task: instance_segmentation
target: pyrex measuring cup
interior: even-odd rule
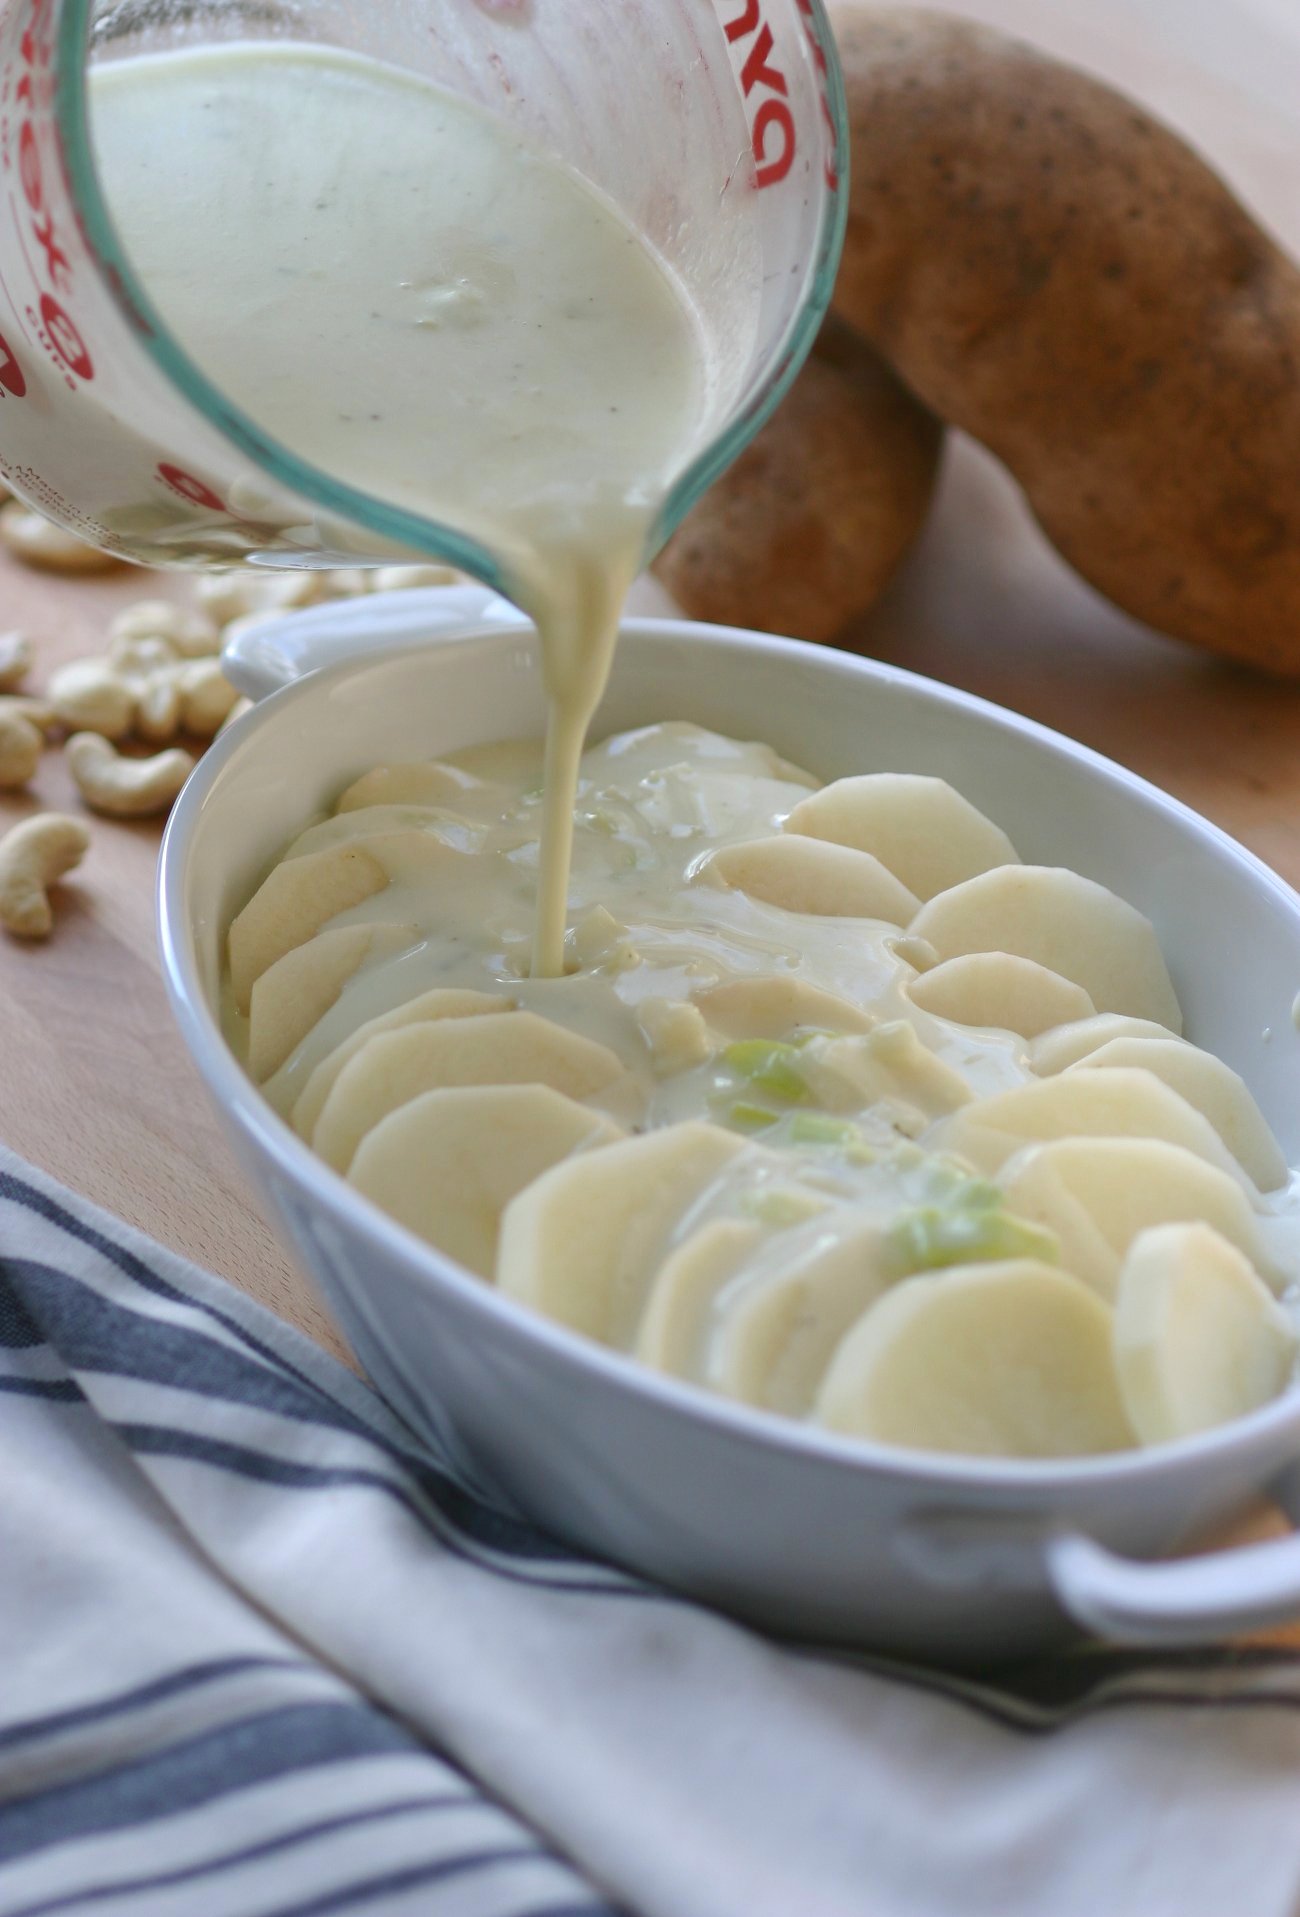
[[[491,553],[451,521],[433,520],[352,487],[277,443],[212,384],[163,324],[116,233],[96,169],[86,83],[90,64],[170,47],[274,37],[340,47],[404,66],[504,117],[604,190],[681,279],[724,371],[714,412],[650,534],[655,548],[769,414],[798,370],[828,303],[845,220],[846,140],[840,75],[821,0],[526,0],[10,0],[0,23],[3,189],[0,211],[0,472],[14,491],[97,546],[156,565],[325,564],[432,554],[510,592]]]

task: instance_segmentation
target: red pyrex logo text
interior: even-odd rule
[[[50,22],[53,0],[31,0],[29,19],[19,44],[21,72],[15,99],[23,115],[17,141],[19,181],[29,217],[30,228],[48,283],[39,300],[39,319],[43,337],[67,374],[88,382],[94,377],[93,363],[82,336],[62,301],[73,293],[72,262],[63,245],[48,198],[36,125],[37,114],[47,107],[51,53]]]
[[[756,89],[762,94],[751,124],[751,137],[756,169],[756,184],[760,189],[778,183],[789,175],[796,156],[798,138],[795,117],[789,103],[789,86],[784,72],[773,61],[775,46],[773,31],[763,17],[759,0],[745,0],[743,11],[723,27],[729,44],[753,38],[741,69],[741,86],[747,102]],[[828,59],[817,30],[811,0],[797,0],[815,63],[825,82],[828,71]],[[826,182],[833,192],[839,183],[835,165],[835,127],[824,83],[821,104],[830,135],[830,151],[826,163]]]
[[[782,70],[770,63],[775,41],[770,26],[762,19],[759,0],[747,0],[743,12],[724,27],[727,41],[733,43],[755,36],[746,54],[741,72],[742,91],[747,102],[757,86],[765,91],[750,126],[756,169],[756,184],[760,188],[775,184],[787,176],[793,164],[797,148],[796,122],[788,102],[788,85]]]

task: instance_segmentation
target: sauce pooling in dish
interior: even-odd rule
[[[584,754],[579,782],[565,977],[527,976],[542,804],[536,748],[505,746],[367,772],[292,843],[229,929],[228,1032],[268,1099],[336,1170],[390,1215],[518,1301],[661,1370],[755,1406],[851,1435],[914,1448],[1027,1458],[1094,1454],[1170,1440],[1248,1412],[1285,1388],[1295,1363],[1289,1295],[1300,1273],[1300,1236],[1284,1157],[1241,1079],[1182,1036],[1179,1004],[1152,926],[1127,903],[1073,871],[1023,865],[1006,835],[942,780],[887,773],[818,784],[771,752],[678,723],[616,736]]]

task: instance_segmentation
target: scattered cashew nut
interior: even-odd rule
[[[71,729],[98,733],[107,739],[120,740],[130,732],[135,717],[136,692],[128,680],[105,660],[90,658],[72,662],[58,669],[49,680],[48,697],[60,721]]]
[[[128,758],[119,754],[108,739],[95,732],[79,732],[67,741],[66,758],[81,795],[93,810],[115,817],[134,818],[161,814],[169,809],[196,764],[192,754],[180,748],[172,748],[147,758]]]
[[[90,545],[72,533],[14,500],[0,508],[0,541],[17,558],[28,565],[63,574],[89,574],[116,568],[123,563],[119,558]]]
[[[194,582],[193,593],[200,616],[206,616],[218,626],[223,627],[257,609],[261,585],[240,571],[202,575]]]
[[[0,789],[15,789],[26,785],[36,771],[45,742],[42,732],[27,719],[16,714],[0,715]]]
[[[151,640],[165,645],[171,658],[199,658],[211,655],[220,650],[219,624],[204,611],[180,606],[167,600],[146,600],[135,601],[118,612],[110,623],[110,658]]]
[[[179,663],[178,655],[169,639],[160,635],[144,633],[120,633],[111,638],[106,656],[109,664],[125,678],[146,679]]]
[[[45,699],[26,696],[0,694],[0,718],[15,716],[23,718],[47,736],[58,727],[59,721],[52,705]]]
[[[0,839],[0,925],[16,936],[37,939],[47,937],[54,923],[47,892],[49,887],[80,863],[90,845],[90,834],[83,821],[59,813],[44,813],[21,822]]]
[[[33,664],[34,650],[31,642],[20,630],[0,634],[0,693],[12,693],[20,684]]]
[[[220,728],[239,696],[238,690],[223,676],[218,660],[202,660],[187,667],[180,676],[182,728],[200,737],[212,738]]]
[[[182,711],[182,692],[179,677],[173,672],[161,672],[150,677],[139,690],[134,729],[137,736],[147,743],[164,746],[172,741],[181,727]]]

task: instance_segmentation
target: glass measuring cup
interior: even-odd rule
[[[453,520],[428,518],[351,486],[280,445],[211,383],[160,319],[116,232],[97,172],[88,109],[87,68],[126,55],[225,40],[280,38],[348,48],[412,70],[502,116],[601,188],[674,271],[690,296],[725,377],[690,461],[676,477],[649,536],[652,553],[767,417],[798,370],[828,303],[845,222],[846,132],[840,76],[821,0],[628,0],[594,9],[587,0],[53,0],[11,0],[0,23],[0,160],[0,472],[15,492],[98,546],[156,565],[335,564],[432,555],[511,593],[496,557]]]

